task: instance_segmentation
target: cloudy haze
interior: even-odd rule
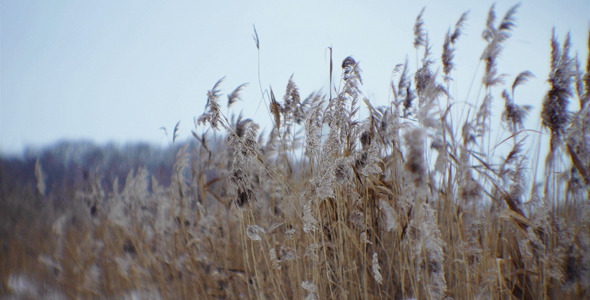
[[[243,109],[245,115],[267,127],[271,125],[262,101],[258,73],[258,53],[252,38],[254,24],[260,37],[260,84],[265,91],[270,87],[281,97],[291,74],[304,95],[320,89],[327,93],[329,82],[329,47],[333,47],[335,66],[350,54],[358,60],[363,71],[364,93],[374,105],[386,105],[391,99],[390,82],[394,66],[408,58],[412,70],[416,70],[416,54],[412,46],[414,21],[422,7],[426,6],[424,18],[433,47],[434,57],[438,59],[444,35],[464,11],[471,10],[466,29],[457,46],[455,80],[450,90],[462,100],[475,101],[480,84],[482,67],[478,68],[478,59],[485,45],[481,35],[491,1],[260,1],[2,1],[1,13],[0,153],[19,153],[27,146],[44,146],[62,139],[88,139],[99,143],[144,141],[164,145],[170,142],[159,128],[163,126],[170,130],[180,120],[180,139],[187,138],[194,127],[193,118],[202,113],[206,102],[206,92],[221,76],[227,76],[221,88],[227,93],[243,82],[250,83],[242,94],[243,101],[231,107],[237,113]],[[521,71],[530,70],[537,76],[520,89],[515,101],[536,106],[528,127],[538,127],[538,108],[547,89],[551,29],[554,25],[561,41],[570,30],[574,49],[584,61],[587,54],[587,37],[590,18],[590,1],[529,1],[523,3],[517,14],[517,27],[506,45],[498,69],[511,80]],[[497,1],[496,12],[500,19],[516,1]]]

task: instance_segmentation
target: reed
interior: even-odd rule
[[[497,64],[505,41],[515,28],[518,5],[509,9],[498,23],[492,5],[482,37],[487,43],[481,57],[486,69],[480,84],[485,95],[472,100],[465,118],[455,115],[456,98],[448,88],[453,79],[454,55],[469,13],[463,13],[445,37],[439,66],[433,56],[422,9],[414,26],[417,66],[413,72],[407,61],[395,67],[396,80],[392,81],[393,102],[378,108],[362,93],[362,65],[352,56],[342,61],[340,89],[329,88],[329,95],[314,91],[305,99],[291,76],[281,102],[272,89],[264,93],[273,127],[268,133],[260,133],[257,121],[232,113],[246,84],[239,85],[228,94],[227,113],[222,112],[223,77],[208,91],[205,112],[196,119],[195,147],[182,146],[175,157],[170,186],[163,186],[143,168],[130,173],[119,188],[119,180],[105,188],[99,178],[69,194],[66,208],[50,208],[58,195],[46,194],[43,161],[36,162],[37,190],[15,189],[0,201],[2,244],[0,255],[0,293],[17,298],[91,298],[158,299],[162,298],[255,299],[542,299],[547,298],[580,299],[590,297],[590,63],[590,55],[584,71],[570,54],[572,46],[568,35],[562,44],[553,32],[549,91],[542,101],[542,128],[531,130],[523,125],[531,107],[518,104],[515,89],[535,77],[525,70],[506,86]],[[549,153],[543,167],[527,157],[541,147],[548,147]],[[549,146],[526,143],[530,133],[550,135]],[[490,105],[498,93],[505,102],[502,114],[494,116]],[[546,176],[540,182],[527,180],[537,167],[544,168]],[[508,137],[498,144],[490,144],[495,130],[504,130]],[[490,127],[493,117],[503,123],[503,128]],[[360,109],[367,109],[368,118],[360,120]],[[256,48],[261,47],[255,31]]]

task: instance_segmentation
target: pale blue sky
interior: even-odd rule
[[[450,90],[459,98],[465,98],[471,82],[475,75],[475,91],[479,86],[481,69],[476,73],[479,57],[485,45],[480,36],[492,1],[200,1],[7,1],[1,3],[0,153],[18,153],[26,146],[44,146],[61,139],[89,139],[99,143],[144,141],[165,145],[169,142],[158,128],[164,126],[170,129],[181,120],[180,139],[189,138],[194,118],[202,113],[206,102],[206,92],[221,76],[226,76],[222,89],[228,93],[241,83],[250,82],[242,95],[243,101],[233,106],[237,113],[243,107],[245,116],[255,118],[264,127],[271,125],[264,106],[255,113],[261,98],[257,73],[257,53],[252,37],[252,24],[256,25],[261,41],[261,77],[263,89],[272,86],[277,96],[281,98],[291,73],[304,96],[318,89],[328,90],[328,47],[333,46],[336,67],[347,55],[353,55],[360,63],[363,73],[365,95],[376,105],[386,105],[391,98],[389,84],[394,66],[409,57],[411,69],[415,70],[415,53],[412,45],[414,20],[422,7],[426,6],[425,23],[432,41],[434,56],[438,60],[445,32],[465,10],[471,10],[464,35],[457,45],[455,83]],[[518,91],[516,101],[537,106],[531,117],[530,127],[538,126],[538,109],[547,88],[551,27],[556,26],[561,41],[570,30],[575,51],[585,60],[587,53],[587,37],[590,18],[590,1],[524,1],[517,14],[517,26],[503,53],[499,68],[511,80],[521,71],[530,70],[537,76]],[[499,18],[517,1],[497,1],[496,12]],[[469,101],[475,101],[476,93],[472,92]]]

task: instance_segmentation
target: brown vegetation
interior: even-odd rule
[[[441,69],[435,66],[421,12],[416,21],[414,47],[423,54],[412,78],[408,64],[396,66],[396,81],[391,83],[394,100],[388,107],[375,107],[363,96],[360,65],[351,56],[343,60],[341,88],[328,99],[318,91],[303,99],[292,77],[280,102],[271,90],[268,98],[274,126],[268,135],[259,134],[259,125],[253,120],[223,115],[221,107],[221,78],[209,92],[207,109],[197,122],[224,132],[224,137],[193,133],[200,144],[194,149],[183,146],[176,156],[170,186],[163,186],[142,168],[130,173],[120,188],[116,179],[111,187],[103,187],[100,178],[70,194],[67,208],[54,208],[55,195],[45,195],[43,160],[36,165],[38,192],[24,188],[5,193],[0,203],[0,293],[17,297],[183,299],[205,298],[216,299],[445,299],[503,299],[590,298],[590,110],[590,56],[583,74],[576,59],[571,58],[569,36],[561,46],[554,33],[549,81],[552,86],[542,104],[543,131],[551,135],[543,183],[527,179],[537,166],[527,157],[542,144],[527,148],[526,137],[535,133],[522,125],[530,108],[519,106],[513,91],[533,75],[527,71],[520,73],[502,95],[505,104],[502,119],[509,137],[499,145],[490,144],[493,100],[504,84],[496,66],[504,41],[510,37],[518,6],[514,6],[498,23],[492,6],[483,35],[487,45],[481,58],[486,65],[482,85],[485,94],[474,107],[465,105],[465,119],[454,119],[455,100],[447,87],[453,76],[453,54],[468,14],[463,14],[444,40]],[[241,84],[228,97],[228,106],[238,101]],[[367,106],[369,118],[359,121],[359,107]],[[579,100],[579,107],[571,111],[568,103]]]

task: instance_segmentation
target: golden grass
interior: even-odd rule
[[[527,181],[535,162],[528,159],[525,139],[529,132],[521,126],[526,111],[515,103],[514,88],[531,76],[524,72],[515,79],[509,95],[506,91],[503,118],[510,137],[503,142],[506,152],[498,159],[497,145],[490,145],[491,103],[501,86],[495,62],[514,25],[515,6],[496,26],[493,6],[484,35],[488,45],[485,50],[484,98],[475,100],[480,106],[458,125],[452,114],[453,97],[438,79],[420,12],[415,28],[415,48],[425,51],[412,82],[407,63],[392,86],[395,100],[387,107],[374,107],[362,94],[361,66],[350,56],[343,63],[342,89],[328,99],[318,92],[302,100],[292,77],[281,103],[271,90],[269,101],[275,128],[264,138],[253,120],[226,116],[220,111],[221,79],[208,94],[207,110],[197,122],[225,131],[224,137],[193,134],[200,143],[194,149],[184,145],[177,154],[170,186],[162,186],[142,168],[128,175],[123,186],[103,187],[99,178],[69,195],[44,195],[42,161],[37,163],[38,192],[25,188],[4,192],[1,203],[0,294],[15,298],[234,299],[481,299],[590,298],[590,183],[586,177],[590,170],[590,117],[589,98],[590,57],[585,77],[573,71],[575,63],[568,57],[569,41],[562,49],[554,37],[554,71],[550,74],[552,89],[544,103],[544,124],[552,135],[544,182]],[[452,54],[467,14],[463,14],[443,47],[444,82],[452,79]],[[359,102],[367,106],[369,117],[361,123],[358,119]],[[577,98],[581,104],[579,112],[569,112],[566,103]],[[228,106],[237,102],[240,85],[228,96]],[[53,207],[59,196],[67,205],[59,210]],[[580,86],[575,94],[572,81]]]

